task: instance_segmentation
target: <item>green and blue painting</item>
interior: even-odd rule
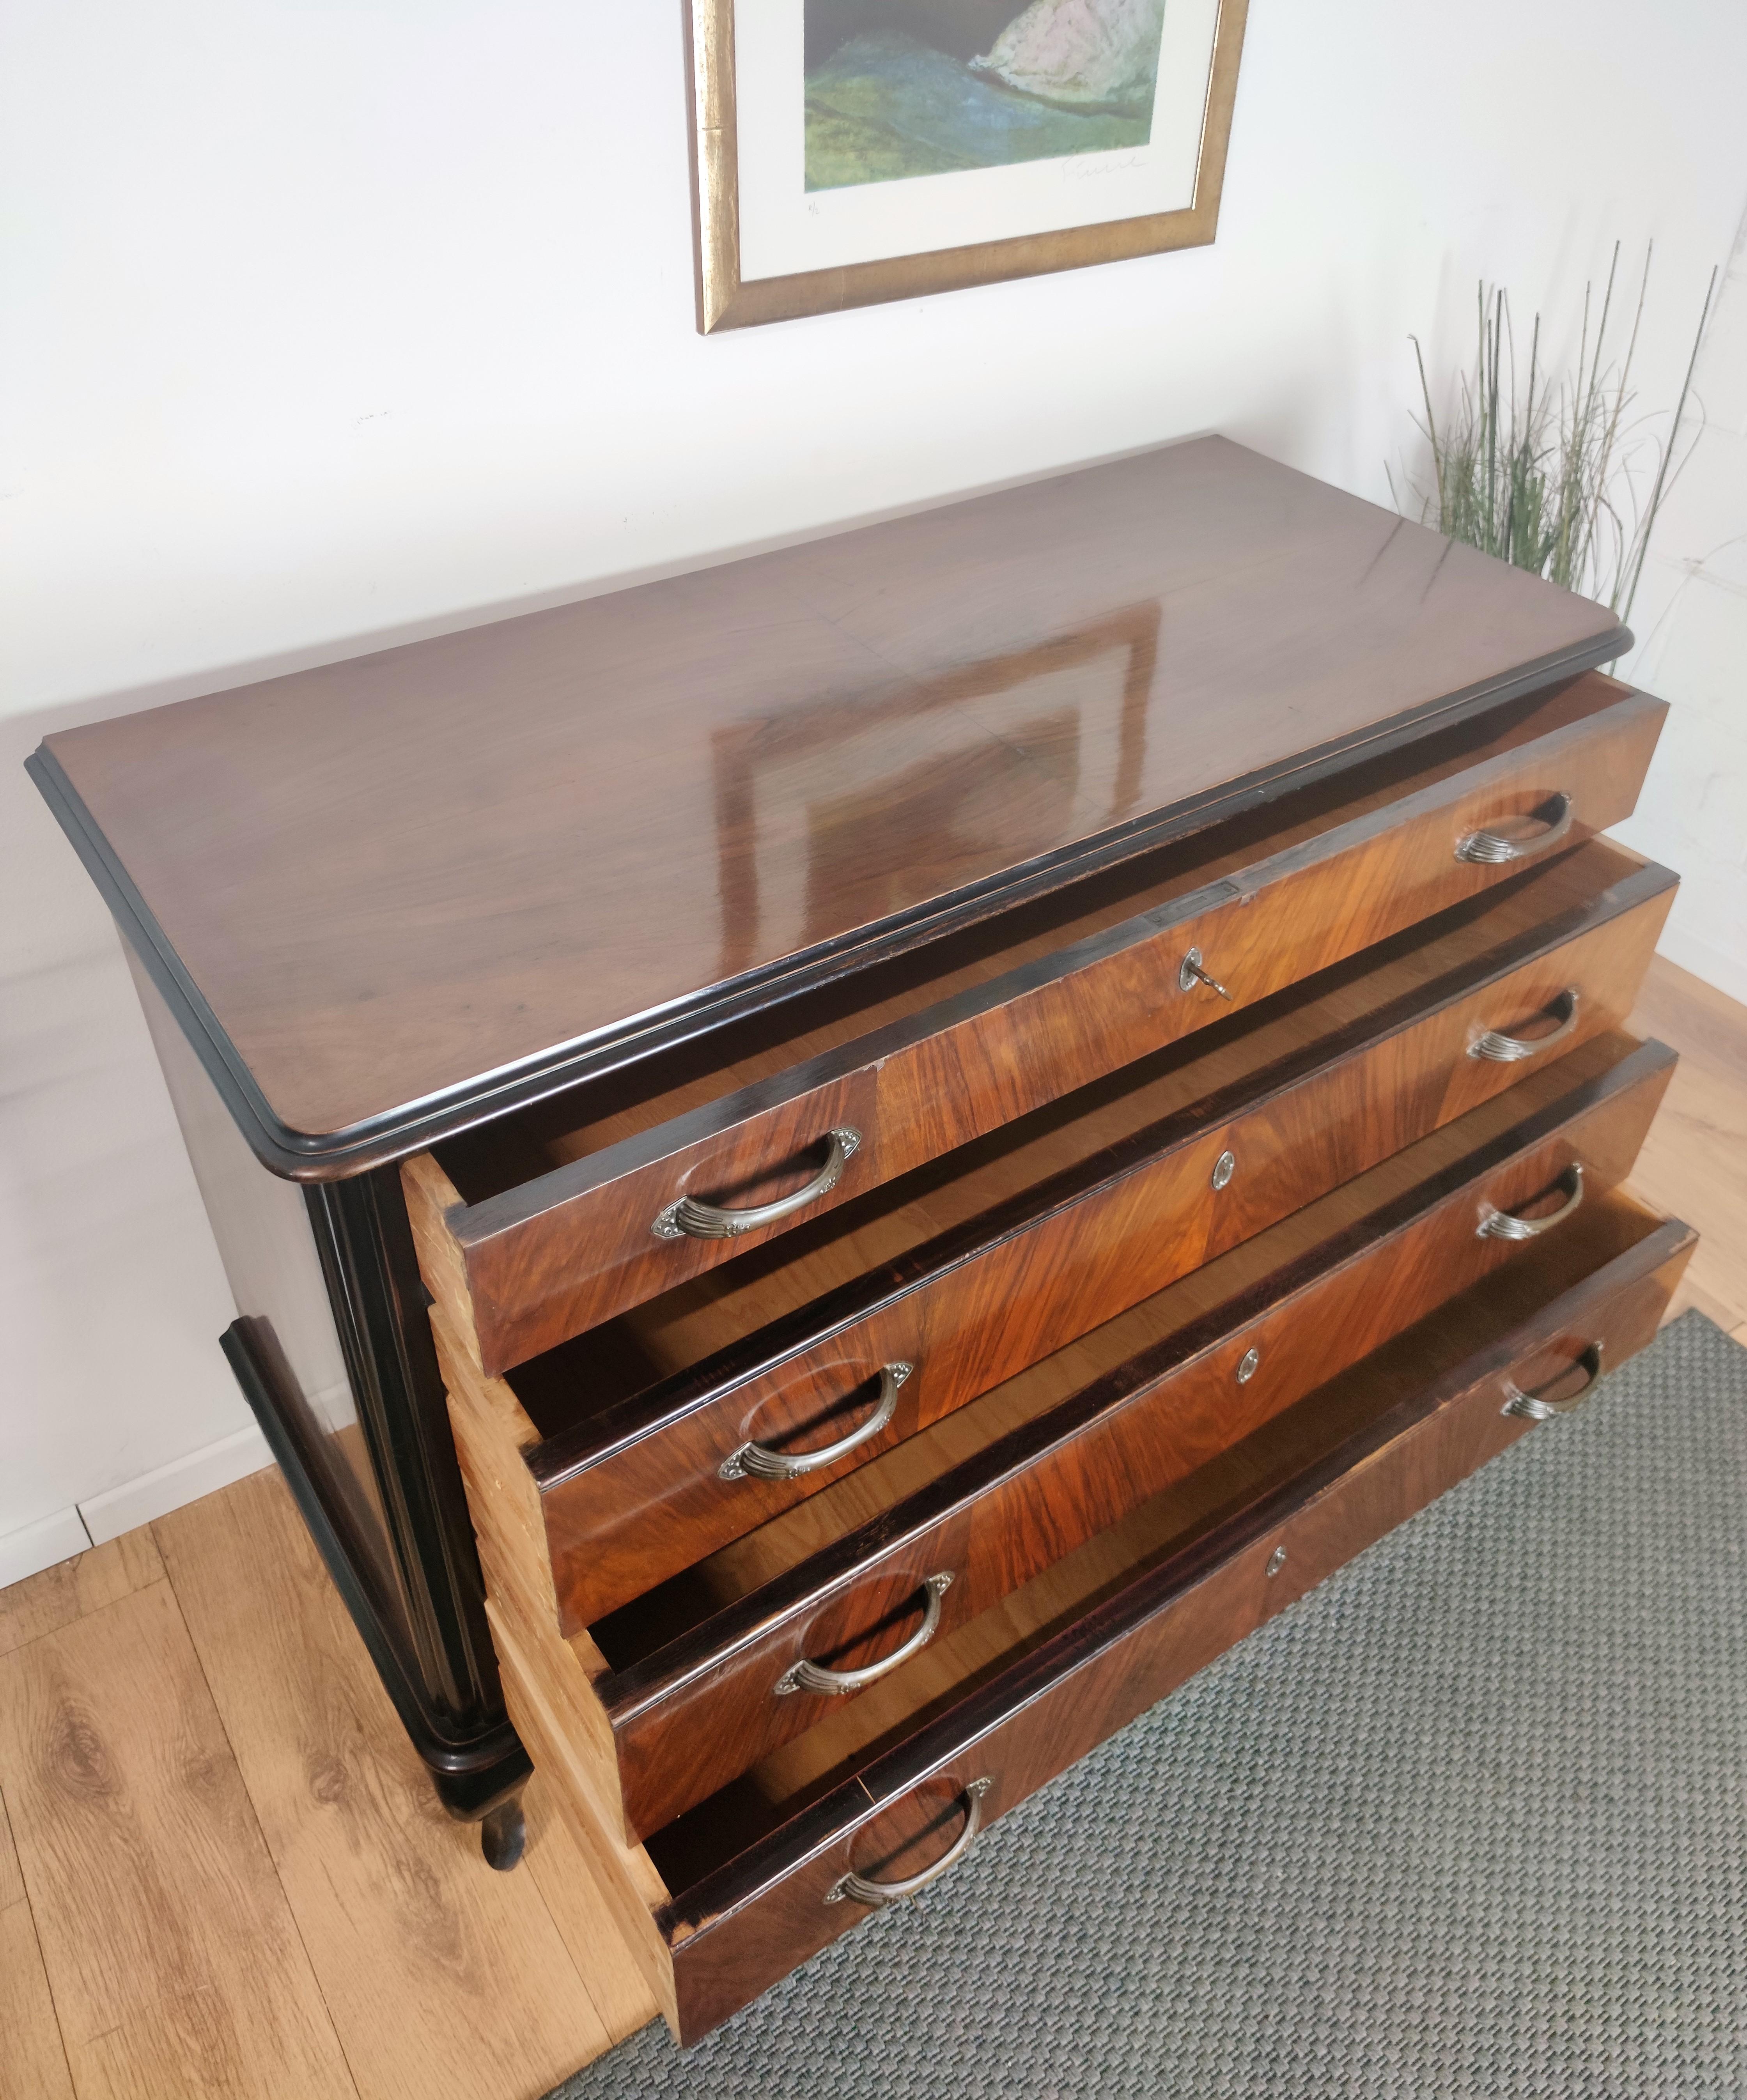
[[[816,191],[1144,146],[1149,138],[1166,0],[805,0],[805,188]]]

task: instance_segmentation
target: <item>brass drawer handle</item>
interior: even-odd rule
[[[941,1599],[955,1578],[951,1572],[941,1572],[927,1577],[922,1589],[926,1599],[923,1622],[917,1633],[890,1655],[861,1669],[840,1673],[804,1659],[797,1662],[779,1679],[772,1689],[778,1696],[803,1691],[822,1695],[842,1695],[854,1692],[877,1682],[906,1663],[929,1643],[937,1630],[941,1616]]]
[[[884,1882],[869,1879],[850,1871],[827,1892],[824,1900],[829,1904],[849,1899],[873,1908],[883,1907],[915,1894],[948,1871],[967,1853],[979,1832],[982,1800],[993,1782],[986,1776],[971,1782],[963,1791],[969,1807],[966,1825],[960,1838],[940,1860],[919,1874],[898,1882]]]
[[[1568,1218],[1581,1206],[1584,1193],[1583,1171],[1581,1163],[1573,1162],[1558,1179],[1568,1189],[1567,1199],[1560,1209],[1542,1218],[1527,1219],[1499,1210],[1483,1201],[1476,1236],[1524,1241],[1539,1236]]]
[[[1576,1361],[1587,1374],[1585,1384],[1569,1399],[1555,1401],[1523,1391],[1508,1377],[1502,1382],[1507,1397],[1500,1414],[1538,1423],[1558,1414],[1569,1414],[1589,1399],[1602,1374],[1604,1343],[1599,1340],[1586,1349]]]
[[[1564,837],[1570,829],[1575,815],[1574,798],[1563,791],[1552,798],[1562,805],[1562,813],[1542,833],[1527,840],[1512,840],[1498,832],[1480,829],[1460,836],[1454,849],[1456,858],[1465,862],[1492,864],[1507,863],[1537,855]]]
[[[1551,1034],[1536,1039],[1517,1038],[1496,1030],[1488,1030],[1468,1048],[1467,1056],[1502,1062],[1519,1061],[1538,1055],[1567,1038],[1577,1026],[1580,999],[1579,988],[1573,986],[1564,989],[1549,1010],[1563,1006],[1565,1012],[1558,1027]]]
[[[816,1176],[804,1186],[788,1195],[763,1205],[739,1209],[721,1208],[687,1196],[669,1205],[657,1215],[651,1228],[655,1235],[668,1240],[688,1237],[710,1239],[736,1237],[787,1217],[830,1192],[840,1180],[846,1162],[862,1142],[860,1132],[848,1127],[831,1131],[827,1158]]]
[[[895,1410],[898,1390],[914,1367],[908,1362],[893,1362],[882,1367],[878,1404],[867,1419],[845,1437],[814,1450],[792,1455],[779,1453],[756,1442],[747,1442],[723,1462],[718,1469],[719,1478],[730,1480],[750,1475],[770,1480],[791,1480],[829,1466],[876,1436],[889,1423]]]

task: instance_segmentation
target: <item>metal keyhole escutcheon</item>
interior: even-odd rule
[[[1198,983],[1212,990],[1222,998],[1230,1001],[1232,995],[1226,986],[1206,969],[1201,949],[1197,946],[1190,948],[1180,964],[1178,980],[1180,990],[1187,993]]]

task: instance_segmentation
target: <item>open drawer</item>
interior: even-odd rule
[[[563,1628],[574,1632],[806,1499],[1057,1349],[1545,1065],[1624,1022],[1673,895],[1673,876],[1601,841],[1590,841],[1260,1004],[851,1203],[508,1374],[485,1380],[459,1335],[466,1312],[453,1272],[428,1265],[445,1376],[453,1393],[481,1392],[492,1417],[517,1420],[527,1454],[515,1497],[549,1560]]]
[[[1629,1173],[1674,1065],[1666,1048],[1611,1034],[1579,1049],[989,1392],[956,1414],[570,1639],[585,1679],[598,1797],[628,1838],[661,1827],[873,1687],[919,1670],[933,1645],[1469,1284],[1502,1267],[1535,1240],[1562,1232]],[[514,1434],[479,1394],[457,1401],[455,1423],[490,1588],[506,1617],[529,1611],[543,1636],[558,1618],[548,1570],[525,1529],[483,1482],[514,1473]]]
[[[690,2043],[889,1899],[894,1886],[944,1874],[986,1826],[1364,1547],[1514,1440],[1586,1396],[1601,1368],[1622,1361],[1655,1334],[1694,1237],[1617,1192],[1515,1251],[1511,1262],[1140,1507],[935,1647],[915,1678],[877,1688],[646,1842],[627,1846],[601,1802],[581,1710],[590,1691],[573,1647],[491,1604],[512,1718],[559,1802],[677,2037]]]
[[[1665,709],[1661,703],[1594,673],[1497,709],[943,940],[450,1140],[404,1170],[423,1264],[453,1278],[459,1343],[487,1374],[496,1374],[786,1230],[1506,879],[1535,857],[1560,851],[1630,814]]]

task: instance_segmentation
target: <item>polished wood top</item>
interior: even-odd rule
[[[1220,439],[1204,439],[656,583],[50,737],[32,768],[268,1164],[305,1175],[342,1173],[552,1084],[912,942],[1277,790],[1314,758],[1375,739],[1382,726],[1524,686],[1617,653],[1623,632],[1606,611]]]

